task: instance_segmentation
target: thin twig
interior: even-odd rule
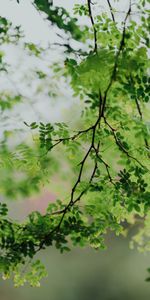
[[[142,168],[147,169],[146,166],[145,166],[136,158],[129,154],[129,153],[124,147],[121,142],[117,137],[115,131],[111,125],[109,123],[106,118],[107,117],[104,117],[104,121],[107,126],[111,129],[114,139],[116,143],[116,144],[122,152],[126,154],[126,156],[136,161]]]
[[[94,52],[97,53],[98,46],[97,43],[97,31],[95,26],[94,19],[92,13],[91,4],[91,0],[87,0],[88,7],[89,15],[93,29],[94,33]]]
[[[143,114],[141,109],[140,104],[136,96],[135,101],[136,107],[141,120],[142,122],[143,120]],[[145,137],[144,139],[145,145],[148,150],[150,150],[150,147],[147,139]],[[130,75],[131,84],[134,85],[134,82],[132,76]],[[148,153],[149,158],[150,156],[150,154]]]
[[[110,11],[112,18],[113,22],[115,22],[115,19],[112,6],[111,5],[110,0],[107,0],[107,2],[109,6]]]
[[[126,23],[129,16],[131,12],[131,1],[129,7],[129,8],[126,14],[125,18],[123,22],[123,26],[122,35],[118,51],[117,52],[115,59],[115,61],[112,73],[109,84],[108,85],[105,91],[104,96],[104,100],[103,104],[102,113],[104,115],[105,102],[106,102],[107,95],[116,77],[116,74],[118,65],[118,61],[121,53],[125,45],[125,41],[126,27]]]

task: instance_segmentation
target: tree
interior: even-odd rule
[[[62,7],[55,7],[51,1],[45,0],[33,0],[33,6],[44,14],[54,28],[59,28],[62,33],[67,35],[67,42],[54,45],[62,48],[64,52],[64,61],[52,64],[54,77],[58,80],[61,76],[71,88],[75,97],[79,97],[84,105],[77,128],[72,128],[69,124],[60,122],[55,124],[31,121],[31,123],[25,122],[26,130],[31,129],[37,142],[32,146],[22,142],[13,149],[8,144],[8,131],[4,134],[0,152],[3,163],[0,177],[4,176],[4,170],[8,175],[7,180],[3,180],[2,185],[4,195],[11,198],[20,195],[30,195],[31,189],[38,190],[40,182],[50,176],[50,167],[59,156],[70,166],[70,180],[73,187],[65,193],[65,198],[49,204],[45,215],[35,212],[31,213],[24,223],[15,222],[7,216],[8,211],[6,203],[2,202],[0,206],[0,247],[1,251],[0,266],[4,278],[9,277],[13,272],[15,285],[22,285],[28,280],[32,286],[38,286],[40,278],[46,275],[45,269],[39,261],[31,262],[38,252],[54,244],[62,252],[70,250],[71,244],[80,246],[89,245],[96,249],[105,248],[105,236],[109,230],[121,235],[129,222],[136,224],[140,219],[142,225],[132,240],[132,244],[137,244],[144,250],[149,250],[150,220],[150,184],[149,179],[150,163],[149,104],[148,51],[149,43],[148,32],[149,26],[148,5],[149,1],[140,0],[136,2],[129,1],[128,7],[121,22],[117,19],[117,12],[109,0],[106,1],[110,12],[100,12],[97,3],[88,0],[83,4],[75,4],[73,17]],[[22,35],[20,27],[14,28],[14,33],[10,30],[12,26],[7,19],[1,18],[0,42],[18,43]],[[23,98],[22,94],[12,96],[1,93],[1,111],[10,108]],[[32,43],[26,43],[22,46],[36,56],[40,56],[45,50]],[[3,53],[1,53],[1,72],[9,73],[8,68],[3,59]],[[86,16],[89,25],[79,25],[78,18]],[[19,181],[13,178],[16,170],[25,176]],[[35,72],[41,80],[45,80],[46,74],[39,70]],[[135,14],[140,16],[138,25],[134,20]],[[77,50],[76,41],[80,45]]]

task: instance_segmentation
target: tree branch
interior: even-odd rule
[[[91,0],[87,0],[88,9],[89,13],[89,15],[93,29],[94,33],[94,52],[97,53],[97,47],[98,49],[97,40],[97,31],[95,27],[94,19],[92,13],[91,4]]]
[[[107,1],[110,11],[112,18],[113,22],[115,22],[115,19],[112,6],[111,5],[110,0],[107,0]]]

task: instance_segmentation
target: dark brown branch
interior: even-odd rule
[[[115,184],[112,177],[111,176],[109,170],[110,167],[103,159],[99,154],[99,149],[96,149],[94,146],[95,154],[96,152],[96,157],[102,162],[105,167],[109,180],[114,186]]]
[[[107,1],[110,11],[112,18],[113,22],[115,22],[115,19],[112,6],[111,5],[110,0],[107,0]]]
[[[97,149],[95,148],[94,141],[95,143],[95,139],[96,129],[98,125],[100,129],[100,123],[102,116],[101,112],[102,100],[103,102],[102,96],[100,90],[99,92],[99,112],[98,117],[94,125],[84,130],[78,132],[77,134],[70,138],[65,138],[68,140],[72,139],[73,140],[81,134],[85,133],[91,130],[92,130],[92,138],[90,146],[84,157],[80,163],[79,162],[80,168],[78,176],[78,177],[71,191],[71,196],[70,201],[66,207],[63,211],[63,215],[65,215],[66,212],[70,206],[71,206],[80,199],[83,194],[81,192],[81,196],[74,201],[74,195],[77,187],[81,180],[82,175],[85,162],[90,154],[92,149],[96,150],[96,153],[98,153],[100,145],[100,142],[98,142]],[[97,169],[97,162],[96,161],[89,183],[92,182],[93,179],[95,175],[95,173]],[[56,145],[65,140],[66,139],[60,139],[62,140],[58,140],[58,142],[54,145]],[[62,218],[60,222],[61,224],[64,217],[62,215]]]
[[[83,159],[80,163],[80,169],[79,174],[77,180],[72,189],[71,194],[71,198],[70,203],[74,202],[73,201],[73,199],[76,188],[78,185],[80,183],[83,170],[84,165],[86,160],[90,153],[92,149],[92,145],[91,144],[86,154]]]
[[[57,231],[59,230],[62,223],[66,214],[74,204],[80,200],[83,195],[87,192],[87,188],[82,191],[74,201],[74,195],[76,191],[76,189],[81,180],[82,175],[84,166],[87,159],[93,148],[94,150],[96,149],[96,153],[99,153],[100,141],[98,142],[97,147],[98,148],[95,148],[95,137],[97,125],[99,129],[100,127],[100,123],[102,116],[101,108],[103,99],[102,98],[101,92],[99,92],[99,112],[98,117],[94,125],[85,130],[84,129],[84,133],[90,130],[92,130],[92,138],[90,146],[83,159],[80,163],[80,168],[79,172],[78,177],[71,191],[70,201],[69,202],[63,210],[58,212],[58,214],[62,214],[62,216],[60,220],[58,225],[56,227],[50,234],[51,234],[55,231]],[[89,184],[91,183],[94,177],[98,166],[96,161],[90,178],[89,180]]]
[[[92,13],[91,4],[91,0],[87,0],[88,7],[89,15],[93,29],[94,35],[94,52],[97,53],[97,47],[98,49],[97,40],[97,31],[95,26],[94,19]]]
[[[106,169],[110,182],[114,184],[113,179],[112,179],[109,171],[109,167],[108,165],[99,155],[99,151],[100,143],[99,141],[96,148],[95,145],[95,136],[97,127],[100,128],[100,123],[103,116],[104,119],[104,112],[106,104],[107,96],[107,94],[115,78],[118,62],[119,57],[122,50],[124,46],[125,34],[125,30],[126,22],[131,10],[131,6],[126,15],[124,22],[122,37],[120,44],[119,49],[116,55],[114,67],[110,81],[110,82],[105,92],[103,98],[101,93],[99,90],[99,112],[98,117],[94,125],[83,131],[79,132],[74,136],[73,135],[72,140],[73,140],[82,133],[84,133],[91,130],[92,132],[92,138],[90,146],[87,151],[84,157],[80,163],[80,167],[78,177],[71,191],[70,200],[66,207],[60,211],[58,211],[58,214],[62,214],[62,215],[58,224],[47,236],[51,236],[54,232],[58,232],[64,219],[66,214],[74,204],[80,200],[83,195],[87,192],[88,188],[86,188],[78,195],[76,199],[74,199],[74,196],[79,183],[81,182],[81,179],[85,163],[91,152],[93,148],[94,149],[97,157],[99,156],[101,161],[104,165]],[[89,14],[93,28],[94,34],[94,52],[97,53],[97,32],[95,26],[94,20],[92,14],[91,5],[91,1],[87,0],[88,6]],[[90,178],[89,180],[89,184],[91,183],[95,175],[98,166],[96,161]],[[126,153],[127,156],[131,158],[131,157],[127,151],[123,148],[122,151]],[[37,251],[42,248],[44,244],[44,240],[43,240],[40,245],[40,246]],[[115,130],[110,126],[111,129],[114,135],[114,137],[117,138],[115,134]],[[61,139],[59,140],[58,140],[56,144],[58,144],[65,140]],[[118,140],[116,139],[117,144],[120,148],[124,146],[122,146],[118,145]],[[71,139],[71,138],[67,138],[67,140]]]
[[[138,112],[140,116],[141,120],[143,120],[143,117],[141,109],[137,98],[136,97],[135,101]]]
[[[88,129],[78,131],[76,134],[70,137],[57,139],[53,140],[57,143],[55,143],[51,146],[50,146],[46,152],[46,153],[43,154],[43,156],[45,155],[55,147],[61,143],[65,142],[66,141],[72,141],[79,137],[81,135],[85,133],[86,133],[92,129],[93,129],[93,125],[87,128]]]
[[[143,120],[143,116],[140,105],[137,98],[136,97],[135,101],[138,112],[140,116],[141,120]],[[147,139],[145,137],[144,139],[145,145],[148,150],[150,150],[150,147]],[[150,153],[149,156],[150,158]]]

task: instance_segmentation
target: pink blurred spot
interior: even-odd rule
[[[22,211],[24,216],[26,216],[33,211],[38,211],[42,213],[43,214],[45,214],[47,208],[49,203],[52,202],[54,202],[56,199],[56,195],[55,195],[48,191],[45,192],[40,195],[40,196],[32,198],[26,199],[22,204]]]

